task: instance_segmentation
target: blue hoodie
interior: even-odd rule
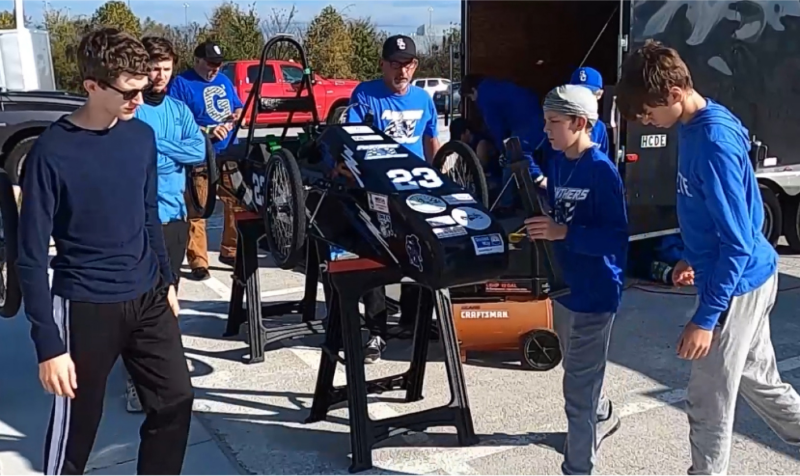
[[[565,281],[571,289],[570,294],[558,299],[561,304],[574,312],[593,313],[616,312],[621,300],[627,256],[628,240],[628,221],[623,183],[616,167],[597,147],[591,147],[579,159],[569,160],[560,152],[547,162],[547,192],[553,218],[557,223],[568,225],[566,239],[553,242],[556,258],[561,266]]]
[[[206,141],[187,106],[179,101],[166,95],[161,104],[154,106],[144,104],[136,108],[135,116],[150,126],[155,132],[157,152],[158,200],[158,213],[160,222],[164,224],[172,221],[185,220],[187,216],[184,194],[186,179],[184,167],[204,163],[206,154]]]
[[[691,322],[709,331],[715,327],[722,312],[727,310],[731,297],[747,293],[763,285],[777,270],[777,253],[762,234],[763,204],[754,171],[749,159],[750,144],[748,131],[730,111],[716,102],[707,99],[708,104],[687,123],[680,126],[677,184],[677,212],[685,249],[683,257],[694,269],[700,303]]]
[[[503,140],[509,137],[518,136],[522,143],[523,151],[531,163],[530,168],[532,176],[536,177],[542,173],[538,166],[532,161],[532,154],[539,146],[543,145],[545,140],[543,111],[538,97],[532,92],[511,82],[487,78],[478,85],[477,106],[498,151],[504,151]]]

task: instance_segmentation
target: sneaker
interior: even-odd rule
[[[141,403],[139,399],[138,394],[134,385],[131,378],[129,376],[127,380],[126,397],[126,407],[128,412],[133,413],[139,413],[143,411]]]
[[[208,268],[195,268],[191,270],[191,276],[193,280],[199,281],[203,281],[208,279],[211,277]]]
[[[614,413],[612,402],[609,402],[609,413],[605,418],[598,420],[596,427],[597,440],[597,447],[599,448],[604,439],[614,434],[621,426],[621,420],[618,414]]]
[[[382,352],[386,349],[386,343],[381,337],[376,336],[369,339],[365,349],[365,363],[367,364],[374,363],[379,360],[380,360]]]

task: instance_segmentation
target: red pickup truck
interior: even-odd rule
[[[323,78],[315,73],[313,87],[319,118],[323,121],[330,121],[340,116],[349,101],[352,91],[360,82],[356,80],[333,79]],[[302,77],[302,68],[300,64],[289,61],[270,60],[266,62],[263,74],[262,97],[292,97],[297,95],[297,85]],[[221,72],[230,78],[236,88],[242,103],[246,101],[258,76],[259,60],[239,60],[228,63],[223,67]],[[288,123],[288,113],[262,113],[257,115],[256,124],[260,126],[267,126]],[[300,124],[311,120],[310,114],[295,113],[292,118],[291,124]]]

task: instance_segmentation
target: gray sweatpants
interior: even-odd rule
[[[690,426],[690,438],[692,465],[688,474],[726,474],[728,469],[736,400],[739,392],[748,403],[783,440],[789,444],[800,445],[800,397],[790,385],[781,381],[770,336],[769,316],[777,296],[778,278],[777,273],[761,287],[747,294],[732,298],[726,320],[715,330],[709,354],[704,358],[693,362],[689,384],[686,407]]]
[[[562,366],[564,370],[563,389],[568,426],[567,440],[564,450],[565,459],[561,469],[564,474],[591,474],[596,460],[597,439],[596,428],[598,419],[605,419],[610,409],[608,402],[602,395],[602,390],[612,326],[616,314],[612,313],[592,314],[573,312],[554,301],[554,328],[558,336],[563,357]]]

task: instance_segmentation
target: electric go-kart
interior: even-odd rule
[[[320,124],[312,84],[312,75],[301,46],[292,37],[278,36],[270,40],[262,55],[262,68],[270,47],[281,41],[293,44],[301,54],[305,73],[292,98],[261,98],[260,82],[256,83],[244,106],[244,113],[233,133],[240,128],[245,114],[249,115],[248,139],[227,157],[242,157],[235,161],[223,159],[222,173],[230,175],[231,188],[227,191],[239,200],[244,207],[264,218],[266,232],[265,239],[274,263],[282,269],[292,269],[300,262],[307,235],[331,246],[334,261],[360,256],[401,270],[405,276],[434,289],[481,282],[502,274],[507,267],[507,244],[502,228],[487,212],[485,196],[485,181],[477,186],[481,197],[478,201],[465,189],[385,134],[368,124]],[[289,118],[280,139],[259,141],[254,135],[255,118],[258,112],[287,113]],[[310,114],[311,118],[297,138],[287,138],[292,116],[299,113]]]

